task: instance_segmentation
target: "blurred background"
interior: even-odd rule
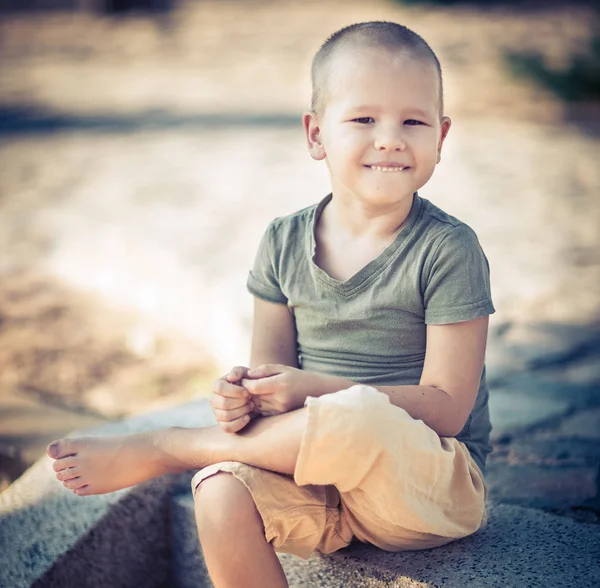
[[[252,302],[244,284],[259,240],[269,220],[320,200],[329,191],[325,167],[308,158],[300,118],[310,99],[309,69],[312,56],[327,35],[345,25],[364,20],[395,20],[419,32],[438,54],[444,70],[447,112],[454,122],[437,174],[420,194],[470,224],[477,232],[490,261],[496,313],[493,317],[487,363],[491,385],[515,374],[543,369],[558,383],[600,383],[600,18],[595,2],[527,1],[500,2],[308,0],[0,0],[0,490],[40,456],[47,442],[64,433],[209,394],[211,381],[232,365],[247,363]]]

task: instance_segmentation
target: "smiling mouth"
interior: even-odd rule
[[[393,165],[391,166],[369,165],[365,167],[367,167],[371,169],[376,171],[387,172],[398,172],[402,171],[408,167],[406,166]]]

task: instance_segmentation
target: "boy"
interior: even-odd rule
[[[237,367],[215,383],[211,404],[219,425],[200,429],[171,429],[116,438],[59,440],[48,447],[60,480],[78,495],[108,492],[169,472],[203,468],[193,479],[197,524],[206,563],[215,586],[288,586],[275,550],[307,557],[316,550],[329,554],[356,539],[391,551],[432,548],[476,532],[486,521],[484,469],[490,431],[484,364],[488,317],[492,312],[487,261],[472,230],[416,194],[432,175],[451,123],[443,114],[441,73],[437,58],[420,36],[395,23],[378,22],[353,25],[335,33],[318,52],[313,63],[313,103],[303,120],[309,151],[314,160],[326,160],[333,193],[314,206],[270,223],[247,283],[256,300],[250,368]]]

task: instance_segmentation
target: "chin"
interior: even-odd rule
[[[416,190],[412,190],[408,191],[404,190],[401,191],[397,189],[395,190],[381,190],[373,193],[365,197],[365,199],[371,202],[380,202],[395,203],[404,201],[411,198],[413,194]]]

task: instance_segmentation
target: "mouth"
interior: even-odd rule
[[[378,165],[374,164],[364,166],[375,171],[386,172],[399,172],[409,168],[408,166],[404,166],[397,164],[391,163],[386,164],[382,164]]]

